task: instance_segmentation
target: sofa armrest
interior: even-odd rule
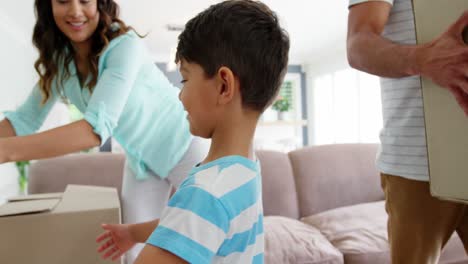
[[[125,160],[125,154],[105,153],[94,153],[90,154],[73,154],[65,156],[38,161],[30,165],[28,176],[29,177],[28,186],[28,192],[32,194],[37,193],[63,192],[68,184],[89,185],[112,187],[117,188],[120,195],[121,190],[123,171]]]

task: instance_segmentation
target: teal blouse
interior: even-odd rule
[[[103,144],[111,135],[125,149],[130,166],[136,175],[137,179],[147,179],[149,169],[164,179],[170,171],[180,160],[187,150],[191,141],[189,127],[183,107],[178,98],[179,89],[172,85],[151,59],[143,41],[132,31],[131,31],[112,40],[103,52],[99,60],[98,69],[98,81],[91,95],[88,89],[80,86],[75,66],[73,62],[68,65],[71,77],[63,81],[64,96],[84,114],[84,118],[93,128],[95,133],[99,135]],[[46,103],[41,105],[42,96],[37,84],[27,100],[15,112],[4,112],[5,116],[12,124],[18,136],[33,134],[40,128],[50,110],[57,100],[61,98],[58,92],[54,80],[52,95]],[[64,64],[57,75],[61,76]]]

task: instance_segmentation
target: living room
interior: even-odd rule
[[[302,0],[283,1],[279,0],[265,0],[264,3],[277,13],[281,26],[288,32],[290,43],[288,69],[278,95],[259,120],[253,142],[253,147],[260,162],[262,175],[265,243],[264,263],[391,263],[384,195],[381,185],[381,176],[375,160],[380,150],[381,131],[384,125],[381,86],[379,77],[351,67],[347,56],[348,1],[334,0],[318,2]],[[31,194],[64,192],[67,184],[113,187],[121,199],[123,173],[126,162],[126,145],[122,146],[115,137],[110,137],[105,144],[63,156],[42,160],[19,161],[0,164],[0,206],[12,198]],[[140,34],[153,62],[174,87],[183,88],[183,78],[175,61],[178,38],[188,20],[211,5],[223,2],[216,0],[179,1],[113,0],[120,5],[120,18]],[[0,31],[3,40],[0,44],[0,69],[3,79],[0,101],[0,112],[13,111],[24,103],[39,78],[34,66],[39,54],[31,42],[35,23],[34,0],[4,1],[0,3]],[[82,120],[86,117],[77,107],[64,100],[58,100],[40,128],[41,132]],[[438,263],[468,263],[468,258],[458,235],[453,233],[440,256]],[[0,255],[8,241],[3,238],[6,242],[0,242]],[[87,248],[98,248],[93,239]],[[97,253],[86,260],[97,258]]]
[[[281,93],[285,98],[277,102],[265,112],[259,125],[255,143],[257,149],[273,149],[283,151],[288,151],[304,146],[337,143],[377,143],[379,130],[382,124],[380,110],[380,93],[378,79],[370,75],[351,69],[346,59],[346,35],[347,5],[341,1],[323,3],[316,8],[302,8],[311,5],[299,0],[293,5],[274,0],[270,5],[276,10],[291,38],[290,64]],[[37,79],[34,63],[37,58],[37,52],[30,41],[35,20],[32,1],[17,3],[2,3],[2,30],[5,40],[2,50],[2,72],[6,73],[2,92],[9,95],[1,98],[0,104],[2,111],[13,110],[24,101]],[[147,36],[143,39],[151,51],[155,62],[166,74],[174,85],[180,87],[180,77],[173,59],[178,35],[187,19],[211,3],[186,1],[181,7],[179,2],[162,3],[158,2],[136,2],[120,1],[122,17],[140,33]],[[46,121],[42,130],[63,124],[79,118],[79,114],[68,106],[58,103]],[[119,152],[119,146],[114,142],[113,152]],[[15,54],[9,51],[22,49],[21,53]],[[333,17],[330,21],[324,22],[326,17]],[[25,87],[12,89],[6,87]]]

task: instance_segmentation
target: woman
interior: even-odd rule
[[[34,28],[33,41],[39,52],[39,57],[35,64],[40,80],[25,103],[14,112],[6,112],[4,120],[0,122],[0,163],[6,162],[47,158],[74,152],[103,144],[111,136],[119,142],[126,151],[127,158],[122,189],[123,217],[125,223],[142,222],[158,218],[167,200],[172,185],[178,186],[193,165],[203,157],[208,146],[197,138],[191,138],[183,107],[178,99],[179,90],[172,86],[151,60],[141,40],[134,31],[118,18],[118,5],[112,0],[35,0],[37,21]],[[65,100],[75,105],[84,115],[84,119],[67,125],[36,134],[51,108],[57,100]]]

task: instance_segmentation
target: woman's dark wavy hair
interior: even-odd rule
[[[42,103],[44,103],[50,98],[52,91],[52,82],[55,80],[58,92],[63,95],[63,81],[70,77],[68,66],[73,59],[75,54],[72,46],[69,40],[57,26],[53,17],[51,0],[35,0],[35,6],[36,22],[33,33],[33,43],[39,51],[39,57],[34,64],[36,71],[40,76],[39,87],[43,95]],[[97,83],[98,73],[98,61],[102,51],[105,49],[111,40],[127,32],[132,29],[119,19],[119,5],[112,0],[97,0],[97,8],[100,15],[99,21],[96,30],[91,37],[92,43],[88,61],[91,77],[90,81],[86,83],[86,87],[92,92]],[[62,63],[64,70],[60,76],[57,76],[60,68]]]

